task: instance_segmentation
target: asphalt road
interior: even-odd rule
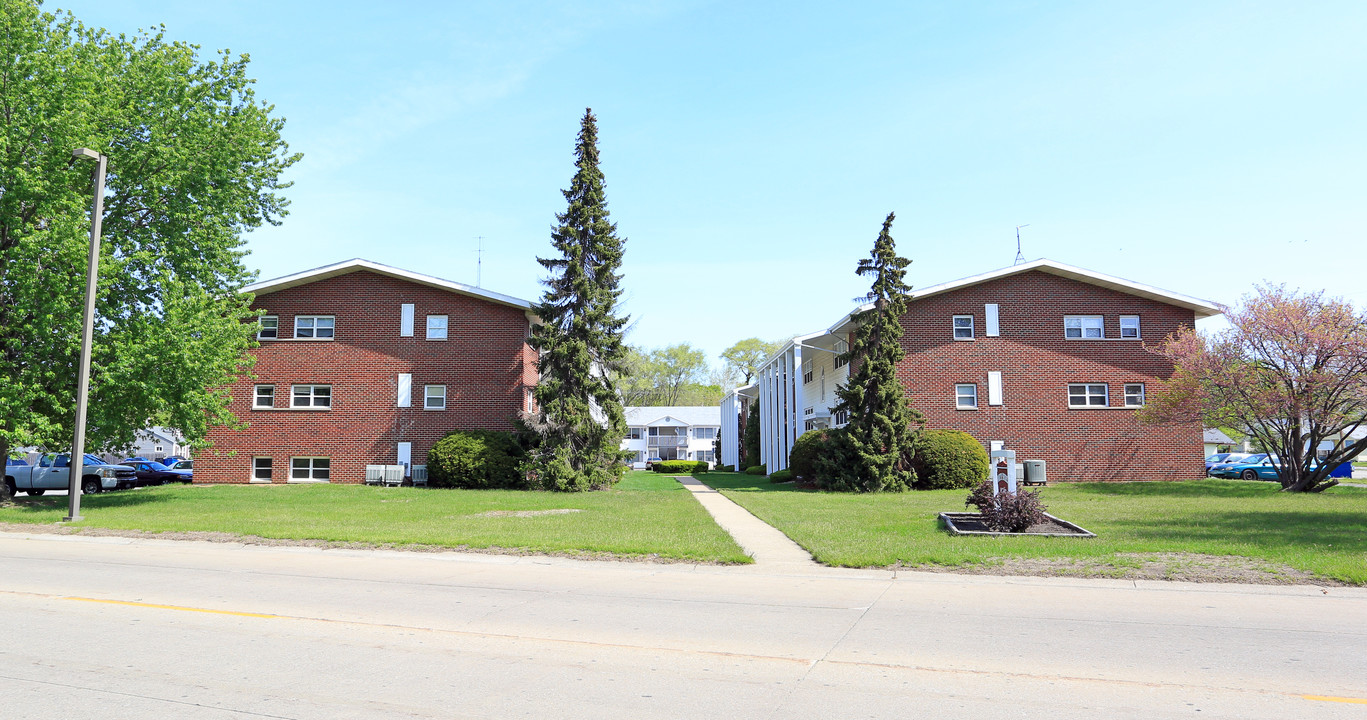
[[[926,573],[586,562],[544,558],[309,549],[0,533],[0,718],[23,718],[901,718],[1367,718],[1367,589],[1191,585],[1125,581],[976,577]]]

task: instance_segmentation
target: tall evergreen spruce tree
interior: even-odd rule
[[[626,431],[624,409],[611,377],[620,370],[627,352],[621,335],[628,318],[616,316],[624,241],[617,236],[615,224],[610,221],[599,162],[596,119],[590,108],[584,115],[576,149],[576,172],[568,189],[562,192],[568,204],[552,233],[552,244],[561,256],[537,259],[550,273],[542,299],[533,309],[543,323],[535,328],[529,344],[540,352],[540,382],[534,391],[536,408],[525,424],[537,436],[528,469],[542,488],[567,491],[605,489],[620,479],[625,455],[619,448]]]
[[[900,342],[902,334],[901,319],[907,309],[909,286],[904,283],[905,269],[911,262],[897,255],[890,229],[896,215],[889,213],[869,258],[858,261],[857,275],[873,275],[871,291],[865,298],[874,306],[853,316],[857,327],[847,355],[855,372],[836,392],[840,402],[835,411],[848,411],[849,422],[836,437],[837,450],[818,460],[818,472],[828,490],[863,491],[905,491],[916,478],[910,466],[914,441],[925,419],[909,406],[896,375],[896,365],[905,357]]]

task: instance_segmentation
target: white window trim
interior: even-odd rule
[[[446,385],[438,384],[424,385],[424,410],[436,411],[445,410],[447,405],[447,394]],[[441,403],[440,407],[431,406],[428,401],[433,397],[429,392],[435,388],[441,388]]]
[[[1071,409],[1098,409],[1110,407],[1109,388],[1109,383],[1069,383],[1067,391],[1067,406]],[[1090,400],[1093,396],[1090,389],[1095,387],[1099,387],[1103,388],[1103,393],[1101,396],[1104,400],[1104,404],[1090,404]],[[1074,395],[1073,389],[1077,387],[1085,388],[1082,397],[1088,401],[1086,404],[1073,404],[1072,399]]]
[[[1142,339],[1142,327],[1139,315],[1119,315],[1119,325],[1120,339],[1131,340],[1137,340]],[[1127,321],[1133,321],[1132,327],[1134,335],[1126,335],[1127,325]]]
[[[396,407],[403,408],[410,408],[412,405],[412,373],[399,373],[396,382]]]
[[[449,315],[443,314],[430,314],[426,316],[426,340],[433,341],[446,341],[449,336]],[[433,321],[440,318],[441,325],[440,329],[440,336],[434,335],[434,330]]]
[[[1144,383],[1125,383],[1123,386],[1124,407],[1133,408],[1144,407],[1146,404],[1146,389]],[[1138,387],[1139,403],[1131,403],[1130,400],[1131,395],[1130,388]]]
[[[955,409],[960,410],[978,410],[977,384],[973,383],[960,383],[955,385]],[[962,401],[966,396],[960,391],[971,388],[972,404],[966,404]]]
[[[335,315],[296,315],[294,318],[294,332],[293,339],[307,341],[331,341],[335,339],[336,327]],[[318,321],[323,319],[332,321],[330,329],[332,334],[327,337],[318,337]],[[314,335],[307,337],[301,337],[299,333],[301,329],[300,324],[300,320],[312,320],[314,326],[310,328]]]
[[[985,322],[984,335],[987,337],[1000,337],[1000,319],[999,304],[993,303],[989,303],[984,305],[985,317]]]
[[[1064,315],[1064,338],[1068,340],[1105,340],[1105,336],[1104,315],[1089,315],[1073,314],[1075,315]],[[1070,320],[1075,320],[1079,321],[1078,329],[1081,334],[1077,337],[1070,337],[1068,334],[1069,328],[1068,324]],[[1100,325],[1096,328],[1100,334],[1095,337],[1087,337],[1088,325],[1088,321],[1094,320]]]
[[[273,458],[268,456],[253,456],[250,469],[249,482],[253,483],[268,484],[274,482],[274,469]],[[257,460],[267,460],[270,464],[271,477],[265,478],[259,478],[257,475]]]
[[[279,340],[279,319],[277,315],[263,315],[258,318],[259,329],[257,335],[258,340]],[[271,336],[266,336],[263,334],[265,329],[264,324],[267,319],[274,321],[275,324],[273,328],[275,334]]]
[[[333,395],[331,391],[333,387],[329,384],[316,384],[301,384],[291,385],[290,398],[290,408],[294,410],[328,411],[332,408]],[[309,388],[309,392],[308,396],[310,400],[310,405],[295,405],[295,398],[297,394],[296,390],[300,388]],[[327,388],[328,392],[327,396],[329,401],[327,405],[318,405],[313,402],[317,396],[314,391],[318,388]]]
[[[976,323],[974,315],[969,314],[952,315],[952,338],[957,341],[970,341],[975,339],[976,335]],[[962,327],[959,325],[959,321],[964,319],[968,321],[967,325]],[[960,337],[959,330],[967,330],[967,336]]]
[[[1003,405],[1003,392],[1002,373],[999,371],[988,371],[988,404],[991,406],[999,406]]]
[[[275,384],[258,384],[254,386],[253,392],[252,409],[274,409],[275,393]],[[264,388],[270,388],[271,392],[271,405],[264,405],[260,404],[260,390]]]
[[[292,456],[290,459],[288,482],[297,484],[310,483],[329,483],[331,472],[330,458],[325,456]],[[294,478],[294,465],[296,460],[309,460],[309,478]],[[328,478],[319,479],[312,476],[316,469],[313,465],[313,461],[322,460],[328,461]]]

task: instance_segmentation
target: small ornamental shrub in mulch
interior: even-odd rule
[[[966,500],[966,506],[976,506],[985,525],[993,532],[1021,533],[1031,526],[1046,521],[1045,508],[1040,500],[1038,491],[1019,490],[1015,493],[1008,492],[994,493],[993,484],[990,480],[985,480],[975,487]]]

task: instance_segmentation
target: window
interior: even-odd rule
[[[709,427],[694,427],[694,438],[701,440],[710,440],[715,438],[717,433],[717,428]]]
[[[292,398],[291,407],[320,407],[329,408],[331,404],[331,385],[293,385],[292,390]]]
[[[842,410],[835,413],[834,418],[834,422],[836,426],[842,426],[848,423],[848,410]]]
[[[715,454],[713,450],[706,450],[696,452],[696,459],[699,460],[709,462],[714,462],[715,458]]]
[[[444,410],[446,407],[446,385],[427,385],[425,388],[425,394],[424,409],[429,410]]]
[[[803,384],[810,384],[814,379],[814,374],[811,360],[803,364]]]
[[[1124,385],[1124,404],[1128,407],[1139,407],[1145,405],[1145,387],[1143,383],[1128,383]]]
[[[295,339],[330,339],[334,338],[335,322],[334,316],[295,316]]]
[[[414,332],[415,305],[411,303],[401,303],[401,322],[400,337],[412,337]]]
[[[257,335],[258,339],[274,339],[278,338],[278,317],[273,315],[267,315],[259,317],[259,330]]]
[[[837,369],[849,363],[849,359],[845,355],[849,350],[847,341],[841,340],[836,342],[834,350],[836,354],[834,361],[834,367]]]
[[[1068,384],[1068,404],[1072,407],[1089,407],[1094,406],[1103,407],[1108,406],[1108,388],[1105,383],[1099,384]]]
[[[956,409],[977,409],[977,389],[976,384],[956,384],[955,389]]]
[[[291,461],[291,467],[290,480],[303,480],[326,481],[330,479],[330,458],[314,457],[293,457]]]
[[[447,340],[447,315],[428,315],[426,322],[426,339],[431,340]]]
[[[1140,317],[1136,315],[1123,315],[1119,317],[1120,337],[1124,339],[1137,339],[1141,337],[1140,330]]]
[[[266,457],[257,457],[253,459],[251,479],[255,481],[270,481],[272,478],[272,458]]]
[[[274,408],[275,385],[256,385],[254,392],[253,408]]]
[[[953,318],[953,338],[956,340],[970,340],[974,339],[974,317],[971,315],[955,315]]]
[[[640,440],[643,436],[641,427],[629,427],[627,437],[628,440]]]
[[[1095,339],[1104,337],[1102,316],[1069,315],[1064,317],[1065,337],[1069,339]]]

